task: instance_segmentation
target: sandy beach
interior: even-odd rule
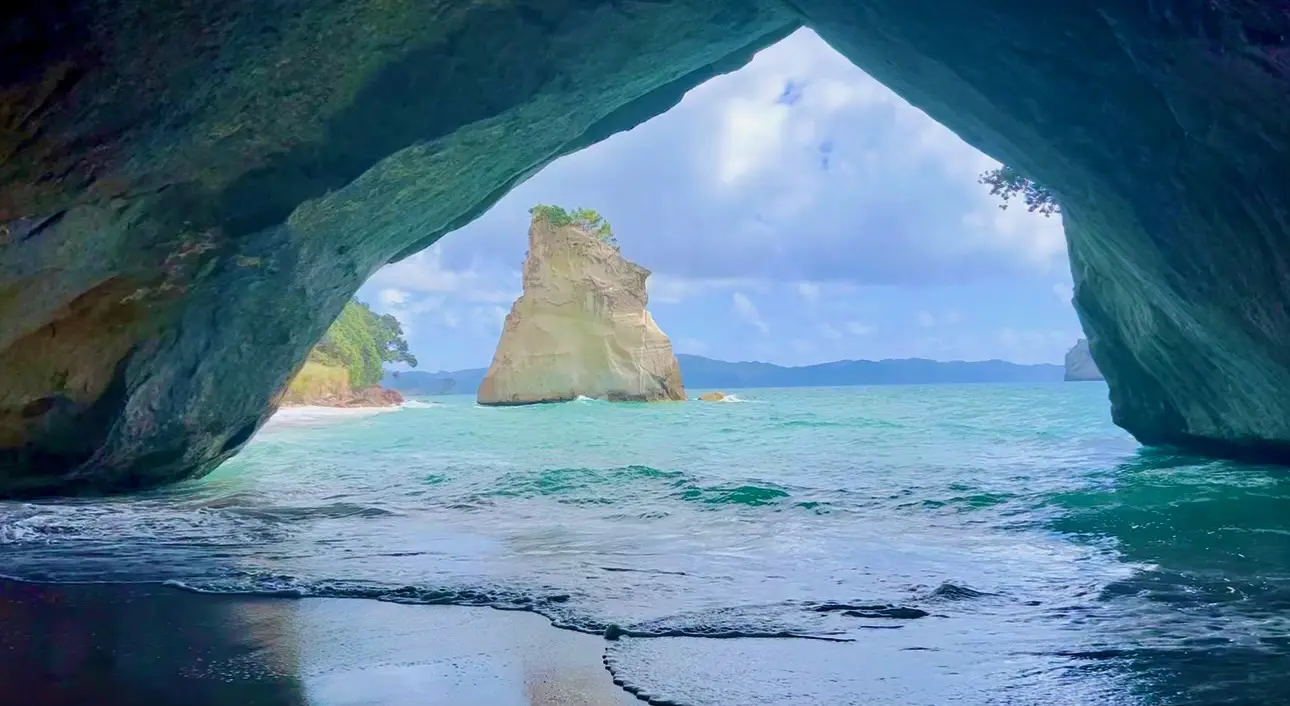
[[[289,599],[196,594],[160,585],[126,584],[40,585],[0,581],[0,705],[28,705],[261,706],[622,706],[641,703],[613,685],[601,662],[604,644],[602,638],[554,629],[542,616],[484,608],[408,605],[344,599]]]

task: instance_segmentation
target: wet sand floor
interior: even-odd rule
[[[404,605],[361,600],[314,598],[301,599],[203,595],[157,585],[131,584],[48,585],[0,582],[0,705],[147,705],[384,706],[622,706],[641,703],[614,685],[601,662],[605,642],[601,638],[555,629],[541,616],[483,608]]]

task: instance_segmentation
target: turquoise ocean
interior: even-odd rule
[[[0,575],[35,582],[158,582],[189,591],[487,606],[540,613],[559,628],[606,635],[606,663],[615,680],[664,704],[1290,704],[1290,478],[1284,469],[1213,462],[1141,448],[1111,422],[1104,384],[1037,384],[742,390],[732,403],[622,404],[588,400],[530,407],[482,408],[467,396],[418,399],[398,411],[317,415],[284,413],[268,424],[240,455],[205,479],[125,498],[0,503]]]

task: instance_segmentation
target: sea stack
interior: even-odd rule
[[[1081,338],[1067,353],[1065,357],[1065,370],[1064,377],[1065,381],[1100,381],[1104,379],[1092,357],[1087,339]]]
[[[685,400],[679,366],[669,340],[646,309],[648,269],[623,259],[606,225],[593,212],[577,211],[573,217],[557,207],[536,207],[530,224],[528,253],[523,268],[523,291],[507,316],[494,358],[478,389],[477,400],[482,405],[514,405],[573,400],[580,396],[618,401]]]

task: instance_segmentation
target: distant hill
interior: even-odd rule
[[[915,358],[873,361],[863,360],[845,360],[806,366],[789,367],[759,362],[727,362],[694,355],[680,354],[678,358],[685,387],[697,389],[729,388],[843,386],[899,384],[997,383],[1002,382],[1061,382],[1065,367],[1055,364],[1018,364],[1000,360],[946,362]],[[433,373],[421,371],[400,372],[397,377],[387,372],[382,385],[396,389],[407,395],[474,394],[487,369],[481,368]]]
[[[397,372],[387,371],[382,379],[382,386],[398,390],[405,395],[416,396],[424,396],[454,394],[474,394],[487,371],[484,368],[453,371],[428,372],[424,371],[403,371]]]
[[[845,360],[806,366],[788,367],[759,362],[726,362],[693,355],[679,355],[684,384],[696,388],[785,387],[840,386],[898,384],[921,384],[1061,381],[1064,371],[1063,366],[1048,364],[1024,365],[998,360],[972,362],[956,361],[946,362],[915,358],[873,361],[865,360]]]

